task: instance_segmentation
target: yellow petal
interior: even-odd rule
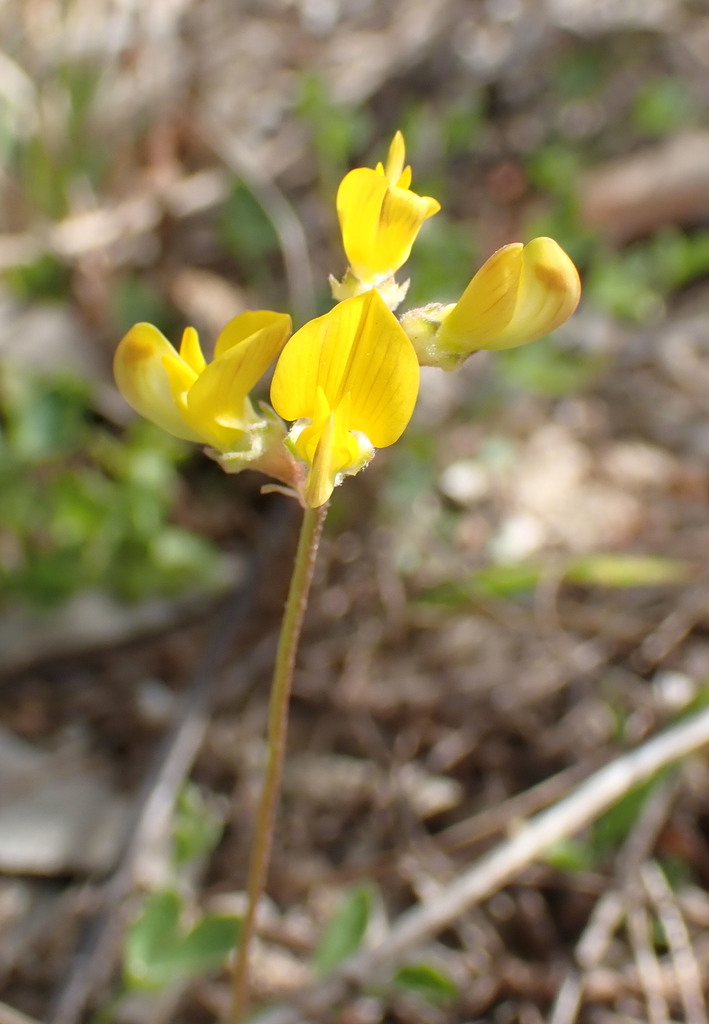
[[[163,367],[168,378],[174,404],[183,416],[186,406],[186,396],[198,378],[197,373],[173,352],[163,355],[162,360]]]
[[[412,181],[412,170],[410,166],[406,166],[403,170],[399,178],[394,183],[398,188],[409,189]]]
[[[389,149],[385,170],[386,177],[391,185],[400,185],[405,162],[405,143],[401,131],[396,131]],[[410,169],[409,167],[409,184],[411,178]],[[408,188],[408,183],[400,187]]]
[[[580,301],[581,287],[577,269],[566,253],[552,238],[538,237],[525,245],[517,301],[513,317],[505,331],[495,340],[494,348],[509,348],[534,340],[556,329],[572,315]]]
[[[511,243],[496,251],[475,275],[458,302],[444,319],[437,337],[442,347],[448,345],[455,350],[466,351],[487,347],[508,325],[514,313],[521,271],[523,247],[522,243]]]
[[[349,429],[363,432],[374,447],[384,447],[395,442],[404,430],[412,414],[418,392],[419,374],[418,361],[410,341],[396,319],[375,290],[340,302],[327,314],[308,323],[291,338],[282,353],[275,370],[271,390],[271,401],[278,414],[288,420],[313,417],[316,409],[317,387],[321,386],[331,410],[336,409],[349,391],[351,404]]]
[[[252,411],[247,395],[276,358],[286,341],[292,323],[287,315],[263,311],[242,314],[230,323],[221,333],[215,348],[215,359],[205,369],[186,394],[183,415],[188,424],[208,443],[221,450],[226,450],[239,441],[249,427]],[[247,328],[257,328],[249,334],[244,334]]]
[[[444,317],[435,340],[441,350],[465,354],[480,349],[506,349],[530,342],[552,331],[572,315],[580,299],[580,282],[575,266],[558,244],[550,238],[540,237],[523,247],[521,243],[512,243],[495,252],[475,276],[459,301]]]
[[[333,459],[332,452],[335,433],[335,414],[331,413],[323,430],[320,434],[312,459],[311,466],[306,482],[304,495],[307,505],[312,508],[318,508],[329,500],[335,485],[335,476],[331,469]]]
[[[424,221],[440,209],[440,203],[429,197],[421,197],[408,189],[390,185],[386,176],[370,168],[358,168],[346,175],[338,188],[337,207],[345,251],[354,274],[362,281],[368,282],[380,276],[392,274],[406,262],[416,237]]]
[[[162,361],[166,356],[182,365],[186,373],[194,380],[197,374],[181,361],[174,348],[158,329],[147,323],[138,323],[128,332],[119,344],[114,357],[113,369],[117,386],[124,398],[138,413],[175,436],[186,440],[197,441],[202,440],[184,421],[175,405],[168,375]]]
[[[321,434],[324,429],[332,411],[321,385],[317,385],[314,404],[310,418],[311,422],[298,435],[295,446],[298,453],[308,464],[312,464],[316,448]]]
[[[233,318],[223,329],[220,333],[215,344],[214,353],[215,360],[229,349],[264,329],[272,330],[274,337],[282,337],[284,342],[291,329],[291,321],[289,315],[268,311],[247,311]],[[264,369],[258,375],[258,379],[278,353],[280,346],[278,351],[274,351]]]
[[[318,507],[328,500],[334,488],[337,475],[357,462],[361,454],[359,445],[349,430],[351,405],[349,394],[345,396],[337,408],[332,411],[322,388],[318,386],[312,424],[304,429],[297,438],[296,449],[310,467],[305,487],[305,499],[309,507]]]
[[[187,326],[184,330],[180,348],[180,358],[198,375],[203,371],[206,365],[206,361],[202,352],[197,331],[192,327]]]

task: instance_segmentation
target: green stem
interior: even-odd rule
[[[249,953],[255,927],[256,912],[265,887],[271,851],[274,821],[278,800],[286,743],[289,703],[294,666],[320,539],[327,510],[327,503],[318,509],[305,509],[292,576],[278,643],[270,698],[268,724],[268,758],[250,857],[247,892],[248,902],[232,979],[232,1001],[228,1024],[243,1024],[249,997],[248,975]]]

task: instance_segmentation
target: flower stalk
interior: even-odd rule
[[[323,526],[328,507],[327,503],[317,508],[307,508],[304,513],[291,581],[280,632],[270,696],[267,733],[268,759],[260,798],[250,859],[247,888],[248,903],[232,974],[232,1000],[228,1024],[243,1024],[249,1002],[249,954],[255,928],[258,905],[265,888],[271,851],[274,825],[286,746],[289,702],[296,655]]]

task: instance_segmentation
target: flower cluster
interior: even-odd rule
[[[228,323],[217,339],[212,362],[205,361],[195,329],[187,327],[178,352],[154,325],[137,323],[120,342],[113,363],[118,388],[135,411],[180,438],[204,444],[228,473],[257,468],[297,495],[304,507],[316,508],[328,501],[335,486],[370,462],[376,448],[390,446],[400,437],[413,413],[419,386],[419,364],[455,369],[474,351],[522,345],[554,330],[572,314],[580,298],[579,278],[573,263],[552,238],[536,238],[525,246],[514,242],[495,252],[475,275],[457,303],[433,303],[397,317],[393,314],[404,297],[409,282],[397,283],[395,275],[408,258],[422,224],[441,208],[436,200],[413,193],[402,133],[396,132],[385,165],[349,171],[338,188],[337,210],[349,266],[341,282],[330,278],[336,305],[326,314],[306,324],[292,335],[289,316],[271,311],[245,312]],[[248,394],[276,359],[271,388],[272,408],[262,403],[255,409]]]

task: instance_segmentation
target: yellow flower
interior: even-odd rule
[[[395,273],[408,259],[413,243],[424,221],[440,209],[440,204],[433,198],[420,196],[410,190],[411,166],[404,167],[405,145],[401,132],[397,132],[390,147],[385,168],[380,162],[376,168],[358,168],[348,173],[340,184],[337,195],[337,210],[343,238],[344,247],[352,272],[361,283],[371,286]]]
[[[294,334],[284,349],[275,368],[270,397],[275,410],[285,419],[311,421],[294,425],[290,437],[298,455],[306,462],[309,471],[305,486],[305,503],[314,509],[327,501],[340,477],[359,471],[373,455],[373,448],[391,445],[399,438],[411,417],[418,392],[419,374],[418,361],[410,341],[378,293],[370,291],[341,302],[325,315],[310,322]]]
[[[213,361],[207,364],[201,350],[197,332],[191,327],[185,328],[179,353],[155,326],[147,323],[136,324],[120,342],[114,358],[114,375],[121,394],[137,412],[177,437],[210,445],[220,451],[240,451],[250,446],[252,429],[265,421],[254,412],[248,394],[282,349],[290,332],[291,323],[288,315],[265,311],[243,313],[232,320],[221,332],[216,342]]]
[[[551,332],[571,317],[579,301],[581,288],[578,273],[572,261],[555,241],[546,237],[538,237],[527,244],[511,243],[496,251],[476,274],[457,303],[444,306],[437,304],[407,313],[402,319],[402,325],[412,340],[422,364],[454,369],[471,353],[480,349],[500,350],[523,345]]]

